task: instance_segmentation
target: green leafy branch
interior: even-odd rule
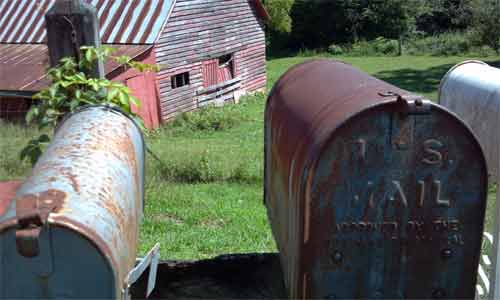
[[[49,69],[47,74],[52,81],[51,85],[33,96],[37,103],[31,107],[26,116],[26,120],[28,124],[36,123],[40,130],[50,127],[55,127],[65,114],[75,111],[79,106],[103,104],[119,108],[124,112],[130,115],[144,128],[142,119],[132,111],[133,106],[140,107],[140,100],[132,94],[130,89],[122,83],[113,81],[103,78],[92,78],[87,75],[100,59],[103,63],[111,58],[121,65],[134,69],[140,72],[159,72],[160,66],[137,62],[127,56],[112,56],[116,49],[109,47],[81,47],[82,54],[78,63],[73,57],[67,57],[62,59],[57,67]],[[46,133],[29,141],[26,147],[21,150],[20,155],[21,162],[28,158],[32,164],[36,163],[46,145],[50,144],[50,138]]]

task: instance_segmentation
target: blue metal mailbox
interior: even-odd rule
[[[139,224],[143,215],[144,181],[144,146],[142,132],[131,119],[116,110],[106,107],[87,107],[73,114],[61,122],[50,145],[34,168],[32,174],[21,187],[7,210],[0,217],[0,292],[3,299],[29,298],[34,299],[67,299],[71,298],[88,299],[122,299],[128,296],[129,280],[138,274],[131,274],[136,263]]]
[[[469,129],[457,116],[438,105],[366,74],[346,64],[330,60],[312,60],[292,68],[277,82],[268,99],[265,115],[265,201],[273,231],[279,248],[287,288],[290,298],[358,299],[474,299],[476,274],[480,251],[487,192],[487,169],[481,148]]]

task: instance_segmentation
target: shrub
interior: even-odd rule
[[[328,53],[332,55],[340,55],[344,54],[344,49],[340,46],[335,44],[331,44],[328,48]]]
[[[169,127],[172,128],[182,128],[194,131],[218,131],[230,129],[240,123],[243,117],[241,110],[237,105],[227,105],[222,107],[218,107],[213,105],[208,105],[197,111],[183,113],[179,117],[175,119]]]
[[[323,53],[323,50],[321,49],[315,49],[301,48],[296,55],[296,56],[301,57],[310,57],[317,56]]]
[[[397,40],[388,39],[381,37],[379,37],[371,41],[360,41],[351,45],[350,48],[349,54],[355,56],[371,56],[390,55],[394,56],[399,54],[399,44]]]
[[[487,47],[482,46],[477,36],[474,31],[469,31],[467,32],[450,32],[442,34],[420,38],[417,38],[409,40],[405,43],[405,53],[412,55],[423,55],[446,56],[450,56],[474,54],[488,55],[492,51]]]
[[[186,155],[182,157],[177,157],[165,159],[161,161],[154,161],[151,170],[152,176],[165,181],[188,183],[206,183],[224,180],[224,174],[222,174],[220,167],[216,166],[214,160],[212,160],[208,150],[199,153],[195,153],[190,155]]]

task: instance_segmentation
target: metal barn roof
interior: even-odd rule
[[[103,43],[110,44],[154,44],[167,20],[170,11],[175,0],[85,0],[97,8],[100,25],[100,35]],[[44,15],[52,6],[56,0],[0,0],[0,43],[40,44],[44,42],[46,37]]]
[[[49,66],[48,49],[46,45],[38,45],[26,44],[22,45],[4,44],[0,44],[0,93],[3,91],[38,91],[48,86],[51,82],[47,77],[46,71]],[[114,55],[124,55],[135,58],[149,50],[153,46],[145,45],[111,45],[118,50]],[[112,59],[105,64],[105,73],[108,74],[121,66]]]

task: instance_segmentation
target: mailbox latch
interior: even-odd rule
[[[47,222],[49,214],[61,207],[65,197],[65,193],[57,190],[48,190],[50,191],[35,195],[26,195],[16,200],[16,216],[18,227],[16,231],[16,245],[18,253],[23,256],[28,258],[37,257],[40,252],[40,243],[39,238],[43,227]]]

